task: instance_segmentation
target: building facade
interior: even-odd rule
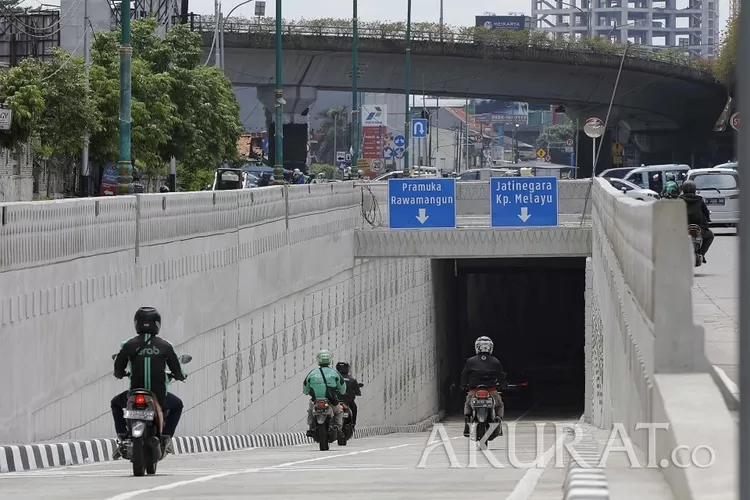
[[[540,29],[553,33],[555,37],[572,37],[577,38],[593,36],[623,43],[630,42],[651,47],[657,50],[661,48],[679,48],[698,56],[713,57],[718,46],[720,30],[718,0],[532,0],[531,7],[536,29]]]

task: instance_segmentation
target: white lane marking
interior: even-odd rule
[[[284,468],[299,464],[308,463],[361,454],[409,446],[413,446],[416,444],[404,444],[395,447],[375,448],[334,455],[328,455],[302,460],[290,462],[268,467],[251,468],[237,471],[227,472],[205,476],[189,480],[175,482],[152,488],[128,492],[105,499],[108,500],[128,500],[144,493],[149,493],[159,491],[170,490],[182,486],[210,481],[236,475],[255,473],[261,471],[272,470]]]
[[[341,470],[350,471],[407,470],[409,467],[398,467],[369,465],[371,466],[346,466],[324,467],[297,467],[274,469],[260,469],[255,472],[259,473],[274,472],[307,472],[314,471],[318,472],[325,471],[337,471]],[[16,478],[27,478],[31,477],[42,478],[74,478],[85,479],[109,477],[122,478],[130,476],[130,471],[122,470],[106,470],[96,472],[90,471],[86,473],[66,474],[56,473],[38,474],[33,476],[29,475],[23,475],[13,476]],[[206,469],[176,469],[164,472],[163,476],[199,476],[206,473]],[[245,472],[236,469],[220,470],[223,473],[234,473]]]
[[[534,491],[547,465],[551,459],[556,449],[561,446],[566,436],[564,433],[556,441],[536,462],[535,466],[527,470],[510,495],[505,500],[528,500],[531,495]]]

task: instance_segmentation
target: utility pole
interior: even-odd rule
[[[121,4],[121,34],[120,57],[120,102],[119,135],[118,187],[117,195],[131,194],[133,190],[132,182],[131,143],[131,66],[132,58],[131,35],[131,9],[130,0],[123,0]]]
[[[409,105],[411,70],[411,48],[410,44],[411,32],[411,22],[412,0],[407,0],[407,15],[406,38],[405,80],[405,121],[404,136],[406,140],[406,146],[403,157],[404,161],[403,173],[404,177],[410,177],[410,149],[412,145],[412,136],[410,128],[410,109]]]
[[[88,2],[88,0],[84,0],[84,75],[86,92],[85,99],[88,106],[90,96],[90,84],[89,80],[90,62]],[[87,128],[84,138],[84,142],[83,146],[80,185],[80,197],[86,197],[90,195],[89,186],[90,173],[89,170],[89,133]]]
[[[352,115],[351,124],[351,160],[352,166],[358,165],[359,141],[359,135],[360,129],[359,124],[358,87],[358,13],[357,9],[358,5],[358,0],[353,0],[353,14],[352,18],[353,28],[352,72],[352,107],[351,111]]]
[[[215,63],[215,67],[221,67],[221,42],[220,38],[221,20],[220,0],[215,0],[215,28],[216,44]]]
[[[283,98],[282,67],[282,0],[276,0],[276,17],[275,21],[276,35],[275,61],[276,65],[275,77],[276,83],[276,87],[274,91],[275,99],[275,153],[274,176],[274,184],[280,185],[284,183],[283,178],[283,106],[285,102]]]

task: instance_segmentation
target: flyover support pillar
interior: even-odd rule
[[[283,113],[283,168],[291,170],[298,168],[303,171],[307,171],[308,147],[309,134],[307,117],[310,108],[315,102],[317,98],[317,89],[312,87],[291,86],[282,88],[285,102]],[[257,88],[257,97],[262,104],[274,117],[274,130],[277,125],[275,121],[276,97],[274,93],[275,89],[272,85]],[[276,146],[273,141],[269,140],[269,161],[273,160]]]

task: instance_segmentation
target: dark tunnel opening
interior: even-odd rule
[[[460,374],[466,359],[474,355],[474,342],[478,336],[486,335],[494,341],[494,355],[500,360],[512,386],[503,392],[508,422],[522,416],[534,418],[577,418],[583,413],[585,373],[585,258],[501,258],[489,259],[433,260],[441,408],[450,416],[461,417],[465,394],[460,388]]]

